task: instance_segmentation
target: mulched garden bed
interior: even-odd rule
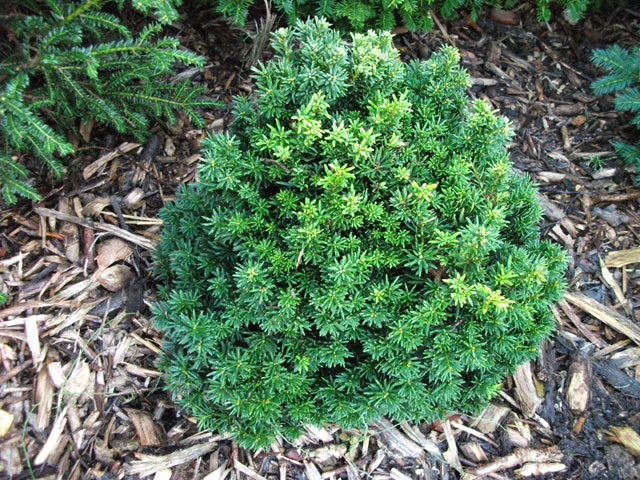
[[[193,128],[184,118],[173,126],[158,126],[145,146],[97,129],[84,129],[86,146],[71,164],[64,182],[41,186],[44,199],[37,205],[22,204],[0,212],[0,272],[11,298],[0,310],[0,477],[19,479],[241,479],[417,478],[432,479],[474,478],[639,479],[640,467],[640,328],[636,311],[640,301],[640,194],[631,172],[615,158],[609,141],[634,134],[627,121],[614,111],[611,97],[595,97],[588,86],[600,73],[589,63],[591,50],[615,42],[626,46],[639,43],[640,12],[632,7],[606,11],[572,27],[558,14],[550,24],[537,22],[534,7],[526,5],[511,12],[488,11],[481,21],[438,22],[433,32],[416,35],[397,28],[396,43],[404,59],[426,58],[444,42],[457,46],[472,77],[471,96],[484,99],[511,120],[515,133],[510,149],[515,168],[532,176],[540,186],[540,199],[545,211],[544,235],[564,245],[570,257],[568,294],[555,308],[557,334],[542,347],[539,361],[522,366],[505,382],[500,396],[478,418],[454,413],[430,425],[393,424],[384,419],[364,431],[343,431],[336,427],[311,428],[293,445],[277,440],[268,451],[250,452],[214,432],[199,432],[193,420],[174,407],[154,363],[163,339],[150,322],[149,304],[154,301],[154,287],[150,272],[151,253],[161,227],[157,212],[182,184],[195,180],[200,142],[208,132]],[[209,59],[205,69],[178,73],[208,86],[208,94],[229,103],[234,94],[250,94],[253,87],[248,75],[250,64],[269,55],[263,34],[277,19],[245,29],[233,29],[204,10],[173,26],[186,45]],[[229,119],[229,107],[206,113],[207,131],[223,131]]]

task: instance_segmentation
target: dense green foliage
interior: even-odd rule
[[[631,112],[633,116],[631,122],[635,127],[640,128],[640,45],[627,49],[621,47],[617,45],[613,45],[606,49],[597,49],[593,51],[592,61],[600,67],[606,70],[608,74],[592,83],[592,89],[597,94],[618,94],[614,100],[615,108],[622,112]],[[635,144],[629,144],[622,141],[617,141],[613,143],[616,151],[628,164],[635,167],[636,171],[640,173],[640,141],[636,141]],[[640,184],[640,174],[635,180]]]
[[[347,31],[362,31],[369,28],[389,30],[398,25],[404,25],[410,30],[432,30],[432,12],[436,12],[447,20],[457,18],[462,11],[468,13],[474,20],[478,19],[483,9],[489,7],[513,8],[523,2],[516,0],[274,0],[273,5],[286,15],[291,25],[297,19],[315,15],[327,17],[338,26]],[[552,6],[561,9],[568,20],[573,23],[583,18],[589,9],[596,10],[601,4],[603,0],[536,0],[538,19],[546,21],[550,19]],[[249,6],[254,4],[254,0],[215,0],[218,11],[228,17],[235,23],[242,24],[246,21]],[[621,4],[624,0],[612,0]]]
[[[66,133],[77,129],[79,122],[96,121],[141,139],[148,135],[150,121],[162,118],[172,121],[175,110],[183,111],[197,124],[203,123],[196,110],[200,106],[213,106],[213,102],[200,99],[203,90],[186,82],[170,83],[165,80],[177,62],[186,65],[203,65],[204,59],[180,48],[177,40],[169,37],[156,38],[162,27],[151,23],[136,36],[115,16],[100,9],[102,1],[80,3],[58,0],[25,2],[5,11],[0,30],[0,182],[5,203],[14,203],[18,194],[36,200],[38,192],[26,182],[29,174],[20,157],[35,157],[50,168],[55,176],[60,176],[62,171],[61,158],[73,152],[73,146],[67,141]],[[136,6],[144,10],[166,2],[152,1],[134,1]]]
[[[347,43],[322,19],[279,30],[273,36],[274,60],[255,68],[256,98],[237,98],[231,132],[207,137],[197,183],[186,186],[163,211],[164,230],[153,263],[161,301],[154,306],[155,324],[167,333],[161,367],[177,400],[207,428],[232,432],[243,445],[263,445],[276,434],[295,436],[302,424],[332,422],[346,426],[361,425],[383,414],[399,419],[431,419],[453,410],[478,410],[497,392],[503,376],[534,355],[555,324],[548,305],[562,295],[565,254],[557,245],[537,240],[541,213],[531,181],[513,172],[504,146],[511,133],[505,118],[496,117],[485,102],[467,100],[468,74],[458,65],[459,53],[445,46],[427,62],[401,63],[388,33],[354,34]]]

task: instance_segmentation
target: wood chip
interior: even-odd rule
[[[543,449],[525,449],[517,448],[510,454],[504,457],[500,457],[493,461],[487,464],[470,470],[469,473],[479,476],[487,476],[493,473],[518,466],[525,463],[554,463],[562,461],[562,453],[556,446]]]
[[[611,356],[611,364],[616,367],[620,369],[635,367],[635,366],[640,365],[640,347],[635,347],[626,349]]]
[[[125,411],[135,428],[141,446],[161,446],[166,445],[167,441],[166,436],[160,427],[153,420],[149,413],[139,410],[126,408]]]
[[[629,452],[640,457],[640,435],[629,426],[617,427],[618,426],[613,426],[608,429],[609,440],[622,444]]]
[[[522,412],[525,418],[532,418],[541,402],[543,400],[538,397],[533,378],[530,361],[517,367],[513,376],[515,384],[515,396],[520,406]]]
[[[609,269],[607,267],[604,262],[600,258],[600,265],[602,277],[604,282],[607,286],[613,290],[615,296],[618,303],[626,305],[626,299],[622,290],[620,286]]]
[[[117,262],[125,260],[132,253],[132,249],[129,247],[128,243],[119,238],[110,238],[98,246],[98,253],[96,257],[96,261],[99,268],[104,269]]]
[[[34,366],[38,367],[42,359],[40,358],[41,354],[41,349],[38,326],[37,319],[33,316],[29,316],[24,319],[25,325],[25,333],[27,341],[31,354],[33,361]]]
[[[581,102],[579,102],[572,104],[564,104],[556,106],[553,111],[555,115],[560,116],[572,117],[582,113],[584,106]]]
[[[617,227],[624,223],[632,223],[633,218],[626,214],[617,210],[616,208],[609,208],[603,209],[598,207],[594,207],[592,211],[593,216],[600,218],[604,220],[608,223],[614,227]]]
[[[333,436],[324,428],[319,428],[315,426],[311,425],[305,425],[305,429],[310,436],[317,441],[323,443],[329,443],[333,442]]]
[[[65,374],[63,370],[62,366],[60,362],[52,362],[47,365],[47,369],[49,377],[51,381],[56,388],[62,388],[66,380]]]
[[[488,407],[483,410],[476,420],[471,424],[481,432],[485,434],[493,433],[500,425],[501,421],[512,411],[507,407],[493,403],[490,403]]]
[[[64,391],[72,396],[78,396],[87,391],[87,389],[91,382],[91,373],[89,365],[84,360],[80,360],[75,366],[64,386]]]
[[[617,172],[617,168],[613,167],[611,168],[607,168],[598,170],[593,173],[592,176],[595,180],[599,180],[609,178],[611,178],[615,176]]]
[[[528,424],[517,420],[507,426],[506,431],[510,444],[516,447],[523,448],[528,448],[532,439],[531,430]]]
[[[116,292],[128,286],[131,281],[134,277],[132,270],[126,265],[117,264],[107,268],[104,271],[100,272],[97,279],[101,286],[112,292]]]
[[[202,480],[224,480],[228,474],[231,470],[226,468],[226,464],[217,468],[217,469],[210,473],[205,476]]]
[[[606,362],[592,360],[593,369],[598,375],[602,377],[612,386],[617,390],[635,398],[640,398],[640,382],[629,376],[620,369]]]
[[[47,459],[49,455],[54,449],[58,442],[67,422],[67,407],[65,407],[58,415],[52,427],[48,437],[34,461],[34,465],[38,466],[43,464]]]
[[[519,14],[515,11],[509,11],[498,8],[492,8],[490,12],[491,19],[499,23],[507,25],[517,25],[520,21]]]
[[[239,472],[247,476],[256,480],[267,480],[266,478],[260,475],[243,464],[241,463],[236,459],[234,462],[234,468]]]
[[[459,472],[464,472],[460,461],[457,447],[450,420],[446,419],[443,424],[444,432],[448,447],[448,448],[443,454],[443,456],[448,463]]]
[[[83,177],[86,181],[95,174],[99,170],[109,162],[114,159],[121,155],[130,151],[140,146],[141,145],[137,143],[133,143],[125,142],[116,149],[104,155],[85,167],[83,171]]]
[[[565,217],[565,213],[554,203],[545,195],[541,193],[537,193],[537,197],[544,211],[546,216],[552,220],[559,221]]]
[[[111,205],[110,197],[100,197],[90,202],[84,206],[82,212],[83,216],[99,216],[106,207]]]
[[[308,452],[309,457],[317,464],[321,465],[321,466],[337,459],[344,457],[347,453],[347,446],[344,444],[331,444]]]
[[[396,468],[392,468],[389,473],[391,479],[396,480],[412,480],[412,477],[409,476],[402,472]]]
[[[37,412],[34,425],[34,429],[39,432],[43,432],[49,425],[52,409],[53,401],[54,387],[49,378],[48,369],[44,366],[37,373],[35,381],[35,393],[34,397],[37,405]]]
[[[537,176],[542,180],[548,182],[560,182],[565,179],[567,175],[563,173],[543,171],[537,172]],[[547,198],[543,194],[539,194],[539,197]],[[563,212],[560,217],[564,216]],[[554,205],[554,208],[559,208]]]
[[[416,426],[412,425],[405,421],[400,424],[402,430],[411,440],[415,442],[423,448],[429,453],[436,456],[441,456],[441,452],[440,449],[436,443],[428,439]]]
[[[604,262],[607,267],[612,267],[617,268],[636,263],[640,263],[640,248],[631,248],[633,249],[622,250],[611,252],[607,255]]]
[[[166,469],[156,472],[156,473],[153,480],[170,480],[172,475],[172,470],[170,469]]]
[[[377,435],[381,443],[397,458],[422,458],[424,455],[424,450],[417,444],[405,436],[385,418],[381,418],[370,425],[377,430]]]
[[[591,396],[591,377],[592,377],[590,360],[584,356],[578,356],[570,366],[568,372],[568,378],[566,390],[566,396],[567,404],[574,414],[581,414],[587,410]]]
[[[4,437],[9,431],[13,423],[14,419],[14,415],[0,408],[0,437]]]
[[[515,470],[516,477],[527,477],[545,475],[550,473],[554,473],[566,470],[567,466],[562,463],[556,462],[554,463],[528,463],[524,465],[520,468]]]
[[[217,436],[212,438],[209,442],[192,446],[163,456],[144,456],[143,460],[134,461],[124,467],[128,475],[138,475],[142,478],[155,474],[156,472],[186,463],[196,458],[207,454],[216,448],[218,442],[227,437]]]
[[[607,307],[587,296],[578,292],[574,293],[568,292],[565,295],[565,299],[579,308],[583,310],[615,330],[625,335],[640,346],[640,328],[634,323],[611,308]]]
[[[460,446],[460,450],[465,457],[470,460],[476,463],[484,463],[488,461],[487,455],[486,454],[479,443],[475,441],[471,441],[464,444]]]
[[[322,480],[322,477],[320,473],[313,463],[306,461],[304,463],[307,476],[308,480]]]
[[[557,303],[569,319],[584,336],[593,343],[599,347],[602,348],[606,346],[606,343],[585,326],[566,301],[567,300],[562,300]],[[552,310],[558,321],[560,321],[558,311],[552,306]]]

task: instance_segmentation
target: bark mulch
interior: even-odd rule
[[[293,445],[277,439],[269,449],[250,453],[217,432],[199,432],[192,418],[175,408],[154,365],[163,340],[150,321],[149,305],[155,298],[150,270],[151,252],[162,226],[156,214],[182,184],[195,180],[200,142],[208,131],[222,131],[228,122],[229,108],[206,112],[207,129],[193,129],[184,118],[173,126],[158,126],[147,144],[139,145],[97,129],[82,132],[88,145],[70,166],[64,183],[43,186],[44,199],[36,205],[22,204],[0,212],[0,276],[11,298],[0,311],[0,477],[18,479],[294,479],[436,479],[473,478],[640,479],[640,328],[637,311],[640,299],[640,191],[628,169],[616,159],[609,141],[634,134],[627,121],[613,109],[612,97],[595,97],[588,86],[600,73],[589,62],[591,49],[617,42],[626,46],[639,42],[640,11],[629,7],[606,11],[572,27],[558,14],[550,24],[538,22],[530,4],[510,12],[488,11],[481,21],[438,22],[433,32],[415,35],[397,28],[396,44],[404,58],[427,58],[442,42],[457,46],[473,79],[469,94],[486,100],[511,120],[515,133],[510,149],[515,168],[532,176],[540,186],[540,199],[545,211],[543,234],[565,246],[570,257],[568,294],[553,310],[558,323],[555,336],[542,347],[539,360],[522,366],[505,381],[500,395],[477,417],[454,413],[430,425],[393,424],[384,418],[364,431],[345,431],[333,426],[310,428]],[[205,13],[173,26],[189,46],[209,58],[206,68],[179,73],[207,85],[210,95],[230,103],[232,95],[252,92],[247,66],[268,54],[254,28],[232,29]]]

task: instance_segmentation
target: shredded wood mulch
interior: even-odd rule
[[[183,118],[176,126],[159,126],[146,144],[140,145],[85,126],[82,134],[90,145],[71,165],[64,183],[44,190],[44,199],[38,205],[23,204],[0,212],[0,276],[11,299],[0,310],[0,477],[16,479],[295,479],[469,479],[476,478],[639,479],[640,473],[640,328],[637,311],[640,298],[640,191],[629,170],[615,158],[609,141],[633,134],[628,122],[613,109],[612,97],[594,97],[588,85],[600,74],[589,62],[591,49],[617,42],[626,46],[639,43],[640,11],[622,7],[571,26],[559,16],[550,24],[537,23],[533,7],[525,6],[510,12],[488,11],[482,21],[437,22],[434,32],[418,35],[397,29],[396,43],[404,58],[427,58],[442,42],[457,46],[472,77],[471,96],[485,99],[511,120],[515,132],[510,151],[515,168],[532,176],[540,186],[540,199],[545,211],[544,235],[564,245],[571,257],[566,298],[555,307],[556,335],[541,348],[539,361],[523,365],[505,381],[499,397],[477,417],[454,413],[429,425],[393,424],[384,418],[364,431],[345,431],[336,427],[310,428],[293,445],[278,439],[269,449],[250,453],[217,432],[198,432],[195,422],[173,405],[154,363],[163,339],[150,322],[149,304],[155,299],[149,257],[162,225],[156,214],[182,184],[195,180],[200,142],[207,132],[225,129],[229,109],[205,113],[207,129],[195,129]],[[250,37],[204,15],[174,26],[189,45],[210,60],[205,68],[178,73],[208,86],[210,95],[230,102],[232,95],[252,92],[246,66],[267,53],[261,35]]]

